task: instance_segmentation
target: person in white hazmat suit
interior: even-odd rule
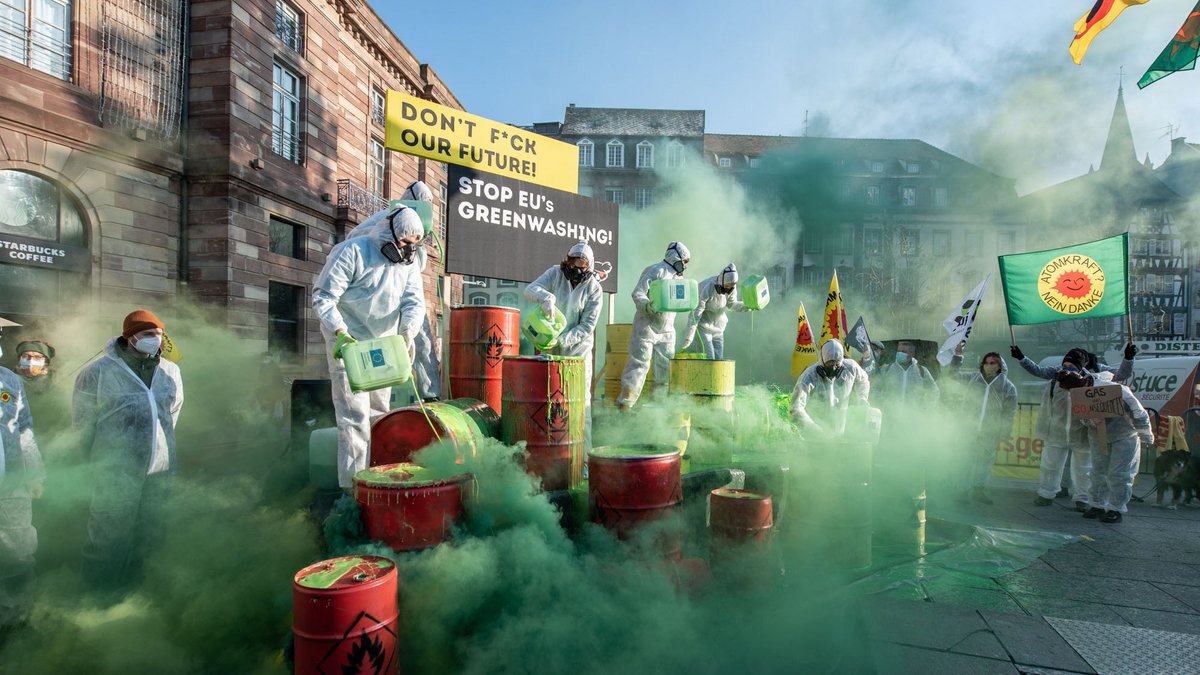
[[[727,309],[742,312],[751,311],[734,294],[739,277],[735,264],[731,263],[717,275],[707,278],[700,282],[698,292],[699,298],[697,307],[689,316],[688,325],[680,351],[686,351],[699,333],[705,355],[709,359],[720,360],[724,358],[724,333],[728,322]]]
[[[37,534],[32,517],[32,500],[40,498],[45,474],[41,457],[34,435],[32,416],[21,377],[7,368],[0,367],[0,631],[22,622],[31,603],[37,544]],[[18,325],[5,319],[0,319],[0,327]]]
[[[1001,440],[1011,435],[1018,406],[1018,392],[1015,385],[1008,379],[1007,363],[997,352],[989,352],[982,358],[977,371],[960,377],[968,389],[966,413],[968,417],[966,421],[975,432],[969,447],[968,468],[966,474],[966,489],[961,496],[963,500],[972,500],[985,504],[992,504],[993,500],[987,495],[986,490],[996,457],[996,449]],[[950,364],[956,370],[961,365],[964,344],[959,343]]]
[[[867,373],[854,360],[846,358],[843,345],[837,339],[830,339],[821,345],[819,361],[806,369],[797,380],[791,396],[790,408],[792,418],[802,429],[830,435],[840,434],[845,431],[846,419],[849,406],[854,405],[866,406],[870,392],[870,383]]]
[[[1089,420],[1084,422],[1095,451],[1092,457],[1091,487],[1089,493],[1089,509],[1083,513],[1083,518],[1098,519],[1105,523],[1116,523],[1121,521],[1133,494],[1133,485],[1140,463],[1141,445],[1153,445],[1154,437],[1148,413],[1129,387],[1121,384],[1122,415],[1102,420]],[[1093,387],[1113,383],[1113,374],[1101,371],[1093,376]],[[1104,424],[1107,443],[1102,442],[1096,427],[1100,423]]]
[[[584,240],[572,246],[563,262],[548,269],[527,287],[524,294],[527,300],[537,304],[540,311],[551,317],[556,308],[566,317],[566,326],[555,342],[545,353],[557,355],[584,358],[585,386],[585,449],[591,448],[591,407],[592,353],[595,333],[602,307],[602,288],[593,271],[595,253]]]
[[[412,375],[417,394],[422,402],[437,401],[440,397],[440,362],[438,345],[433,339],[429,313],[426,312],[421,327],[412,344]],[[415,181],[401,194],[401,199],[407,201],[423,201],[433,203],[433,192],[423,181]],[[390,213],[391,209],[385,209],[369,217],[350,231],[347,235],[347,239],[363,235],[372,231],[381,219]],[[428,260],[425,245],[425,240],[417,250],[417,266],[422,274],[426,269]],[[414,403],[412,392],[401,392],[398,400],[408,400]]]
[[[904,404],[927,407],[936,404],[940,394],[938,386],[928,369],[920,364],[915,356],[916,345],[908,341],[898,341],[896,349],[895,362],[881,367],[873,382],[878,397],[883,404],[893,406]]]
[[[656,389],[663,389],[668,384],[670,362],[675,352],[674,314],[656,312],[651,305],[648,293],[651,282],[660,279],[682,277],[690,258],[690,252],[682,242],[671,242],[667,247],[663,260],[644,269],[631,294],[635,307],[635,312],[628,350],[628,359],[621,377],[622,389],[617,401],[618,409],[627,410],[636,403],[650,368],[654,367],[654,384]]]
[[[360,339],[371,339],[399,334],[408,342],[410,357],[414,352],[414,341],[425,317],[424,290],[417,258],[424,232],[420,217],[410,208],[399,206],[390,209],[360,236],[349,237],[333,248],[314,285],[312,305],[321,323],[321,329],[327,345],[332,394],[338,429],[338,484],[345,489],[352,487],[354,473],[368,467],[370,425],[373,418],[389,411],[390,388],[352,394],[341,357],[342,348]]]

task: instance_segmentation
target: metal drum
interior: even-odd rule
[[[483,401],[495,411],[501,414],[501,381],[503,356],[519,354],[520,312],[515,308],[487,306],[461,306],[451,308],[449,370],[450,392],[453,396],[471,398]]]
[[[709,493],[710,562],[714,570],[742,585],[759,584],[771,579],[773,561],[771,557],[773,526],[773,504],[771,494],[738,489],[718,488]]]
[[[458,450],[458,456],[462,458],[476,454],[478,443],[485,438],[499,438],[500,418],[490,406],[476,399],[460,398],[448,401],[401,408],[380,417],[371,425],[370,466],[410,462],[414,453],[440,440],[450,441]]]
[[[397,629],[397,572],[394,562],[384,557],[363,555],[334,558],[306,567],[294,575],[293,590],[295,675],[366,672],[395,675],[399,672]]]
[[[526,471],[541,478],[543,489],[547,491],[569,489],[582,481],[586,397],[585,378],[585,360],[581,357],[542,356],[508,356],[503,359],[503,404],[505,412],[501,418],[501,439],[508,444],[526,441]]]
[[[588,455],[588,470],[589,508],[591,520],[615,532],[620,539],[628,539],[640,526],[669,517],[682,502],[681,454],[671,445],[622,445],[593,448]],[[682,556],[682,537],[666,535],[662,543],[667,556],[678,559]]]
[[[355,497],[361,509],[364,526],[369,537],[385,544],[397,551],[419,550],[433,547],[447,540],[453,526],[464,518],[464,501],[472,495],[472,476],[468,474],[442,478],[432,478],[428,470],[416,464],[393,464],[370,468],[357,473],[354,480]]]
[[[735,382],[735,361],[686,358],[674,358],[670,364],[669,394],[689,395],[697,403],[722,412],[731,413],[733,409]]]
[[[622,388],[621,379],[623,371],[629,358],[628,349],[633,324],[607,324],[606,329],[606,347],[604,373],[604,399],[613,404],[619,396]],[[652,385],[653,377],[653,366],[649,371],[641,393],[644,395]]]

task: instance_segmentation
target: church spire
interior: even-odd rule
[[[1138,163],[1131,130],[1123,98],[1123,82],[1118,89],[1118,94],[1110,127],[1103,152],[1100,168],[1112,170]]]

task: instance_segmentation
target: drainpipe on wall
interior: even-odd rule
[[[189,160],[190,133],[189,112],[190,88],[190,3],[183,3],[184,18],[182,23],[184,35],[182,37],[183,52],[181,61],[183,65],[181,86],[183,94],[181,105],[180,130],[182,161],[182,168],[180,190],[178,272],[177,295],[187,289],[190,272],[188,245],[188,228],[190,197],[190,191],[188,177],[190,167]]]

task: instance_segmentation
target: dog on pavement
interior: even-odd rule
[[[1171,488],[1172,498],[1170,509],[1177,509],[1182,495],[1185,504],[1190,504],[1196,495],[1196,489],[1200,482],[1200,460],[1194,460],[1188,451],[1172,450],[1163,453],[1156,459],[1154,469],[1157,493],[1156,504],[1161,506],[1166,489]]]

